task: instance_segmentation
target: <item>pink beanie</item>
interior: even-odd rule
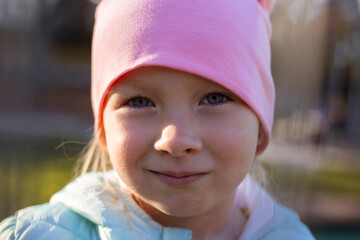
[[[96,9],[92,48],[92,105],[95,118],[95,135],[102,127],[102,117],[109,89],[127,72],[142,66],[162,66],[189,72],[204,77],[221,85],[238,95],[257,114],[266,138],[263,144],[258,149],[258,153],[262,152],[269,143],[273,121],[275,92],[270,68],[271,56],[270,47],[271,27],[269,16],[275,0],[117,0],[102,0]]]

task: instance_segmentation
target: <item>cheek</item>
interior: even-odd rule
[[[149,139],[149,134],[143,130],[146,130],[142,128],[140,123],[140,125],[133,121],[107,121],[105,125],[105,129],[107,145],[108,150],[112,164],[114,168],[123,180],[128,183],[132,182],[131,178],[136,178],[140,170],[143,163],[142,160],[149,151],[151,147],[151,142]]]
[[[229,172],[235,171],[240,175],[246,174],[249,170],[255,158],[257,146],[258,132],[258,126],[255,118],[255,123],[243,124],[239,121],[228,121],[224,124],[210,127],[207,131],[207,139],[212,139],[211,141],[207,141],[209,151],[218,159],[224,171]]]

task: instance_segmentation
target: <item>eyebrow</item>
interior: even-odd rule
[[[112,88],[112,89],[116,89],[120,88],[125,85],[125,86],[141,88],[143,86],[137,86],[140,85],[136,83],[141,83],[145,82],[146,81],[140,78],[134,78],[132,79],[126,79],[117,81],[113,87]],[[142,85],[144,84],[140,84]]]
[[[160,89],[161,91],[161,88],[157,88],[156,85],[149,83],[150,82],[148,79],[144,79],[144,77],[135,77],[131,79],[126,79],[125,81],[121,81],[121,80],[117,83],[109,90],[108,95],[116,94],[116,93],[120,94],[127,95],[128,91],[134,90],[141,91],[146,91],[150,92],[155,91]]]

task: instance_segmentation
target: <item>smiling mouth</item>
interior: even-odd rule
[[[172,172],[163,172],[149,171],[153,174],[160,180],[165,183],[169,185],[178,186],[182,186],[189,185],[199,180],[204,177],[208,173],[194,173],[178,172],[180,173]]]

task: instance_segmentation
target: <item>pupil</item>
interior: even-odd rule
[[[145,99],[141,98],[137,98],[133,100],[133,105],[139,107],[143,107],[148,105],[148,101]]]
[[[222,102],[223,98],[223,96],[214,94],[212,95],[210,95],[208,99],[209,103],[215,104],[216,103]]]

